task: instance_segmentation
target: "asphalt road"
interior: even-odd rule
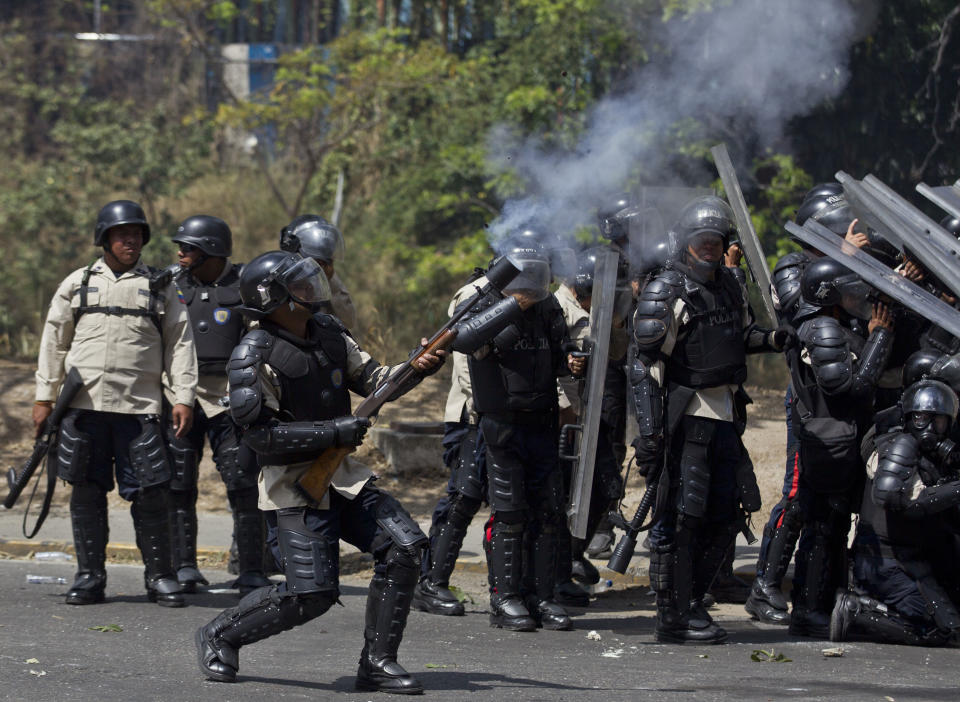
[[[424,683],[430,700],[780,700],[784,699],[865,700],[956,700],[960,695],[960,651],[953,649],[920,649],[859,643],[845,644],[842,658],[826,658],[820,652],[833,644],[790,637],[785,629],[751,623],[740,607],[724,606],[715,615],[730,632],[730,642],[721,646],[687,647],[656,644],[653,639],[653,601],[643,586],[602,593],[589,609],[577,613],[574,632],[511,633],[490,628],[480,599],[463,618],[445,618],[412,611],[399,660]],[[366,576],[347,576],[342,585],[342,604],[309,624],[241,650],[240,680],[233,685],[206,681],[197,670],[193,631],[237,599],[233,592],[207,592],[193,596],[185,609],[166,609],[145,602],[140,566],[109,565],[108,602],[98,606],[72,607],[62,603],[66,585],[26,584],[27,573],[72,577],[74,564],[0,560],[0,699],[63,702],[70,700],[141,700],[386,699],[381,693],[356,693],[352,687],[361,640]],[[792,660],[778,663],[751,661],[754,649],[772,649]],[[224,571],[206,571],[217,590],[231,579]],[[123,631],[93,630],[114,625]]]

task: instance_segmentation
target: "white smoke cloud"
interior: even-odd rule
[[[499,217],[489,226],[492,245],[532,220],[559,234],[592,222],[596,208],[624,189],[629,177],[640,169],[647,184],[676,183],[684,176],[656,171],[667,152],[672,127],[682,120],[696,120],[706,125],[707,132],[723,138],[718,128],[729,129],[760,146],[787,147],[781,142],[787,122],[842,92],[848,78],[847,64],[850,47],[868,32],[876,15],[872,0],[734,0],[711,11],[661,24],[662,51],[632,77],[626,90],[598,102],[591,110],[576,149],[569,151],[549,150],[538,137],[518,139],[505,128],[494,129],[488,140],[488,162],[493,171],[516,170],[526,184],[525,195],[506,201]],[[704,186],[716,177],[711,171],[698,183],[685,184]]]

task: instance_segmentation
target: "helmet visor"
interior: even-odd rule
[[[278,280],[294,300],[308,306],[312,306],[331,299],[331,293],[328,280],[317,262],[312,258],[302,258],[279,276]]]
[[[945,435],[949,427],[951,419],[948,415],[942,414],[936,414],[930,411],[919,411],[915,412],[911,412],[909,420],[913,428],[919,431],[922,431],[932,424],[932,430],[939,435]]]
[[[840,297],[840,304],[847,313],[856,318],[865,320],[871,318],[873,311],[873,305],[871,297],[873,290],[869,285],[856,276],[850,276],[846,279],[840,279],[837,286]]]
[[[522,292],[537,302],[545,300],[549,293],[549,285],[551,278],[550,264],[542,258],[525,258],[513,253],[512,258],[522,271],[509,284],[504,287],[503,292],[507,294],[515,292]]]
[[[329,263],[342,259],[345,250],[345,246],[342,235],[337,228],[329,224],[311,221],[302,223],[292,232],[292,236],[296,237],[300,245],[299,252],[303,257],[308,257]]]

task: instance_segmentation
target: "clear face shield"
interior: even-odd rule
[[[286,290],[292,299],[315,311],[324,303],[331,299],[331,293],[328,280],[320,266],[313,258],[302,258],[277,276],[277,280]]]
[[[338,229],[332,225],[316,222],[304,222],[291,233],[300,243],[299,253],[303,256],[330,263],[343,259],[345,247],[342,235]]]
[[[513,293],[521,293],[529,298],[533,302],[543,301],[549,294],[549,285],[551,281],[551,272],[549,263],[542,258],[530,256],[517,252],[510,255],[513,262],[520,267],[520,274],[504,287],[502,292],[506,295]]]
[[[669,239],[667,229],[658,210],[653,207],[647,207],[642,209],[638,209],[627,218],[628,238],[627,256],[629,260],[631,275],[642,275],[664,265],[671,256]]]
[[[873,290],[870,286],[855,275],[843,277],[837,281],[837,289],[840,295],[840,306],[853,317],[864,320],[869,320],[873,313],[873,305],[872,298]]]

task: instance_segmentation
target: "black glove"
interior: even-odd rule
[[[639,435],[632,441],[632,445],[635,451],[635,457],[638,473],[644,477],[648,476],[652,469],[659,465],[663,459],[663,440],[661,436],[645,436]]]
[[[778,351],[787,351],[791,349],[796,345],[797,337],[795,330],[790,325],[781,325],[772,333],[772,344]]]
[[[334,422],[336,433],[336,445],[341,446],[356,446],[360,445],[367,430],[371,423],[370,419],[365,417],[357,417],[352,415],[335,419]]]

